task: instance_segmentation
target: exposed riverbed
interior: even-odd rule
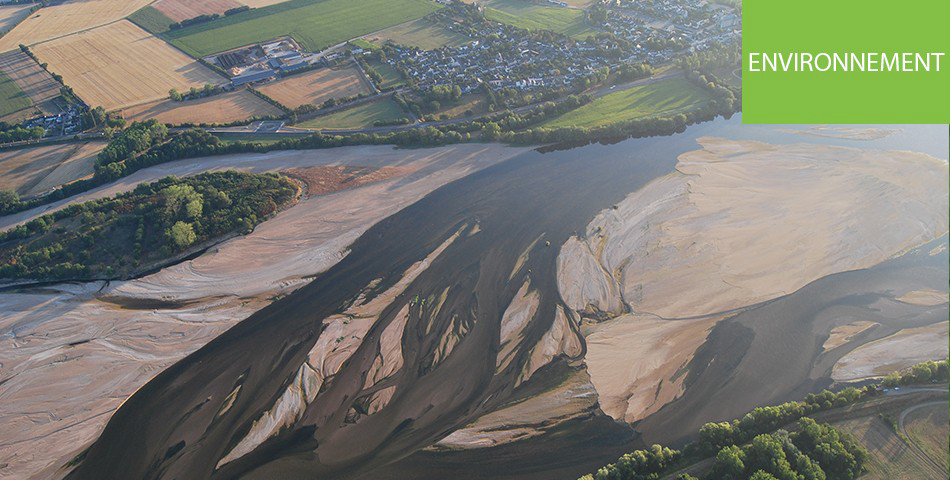
[[[176,311],[198,300],[205,310],[191,314],[189,322],[213,319],[207,298],[223,297],[219,324],[201,338],[208,339],[250,313],[249,317],[153,379],[121,405],[72,478],[184,478],[435,477],[464,464],[471,478],[571,478],[645,441],[678,442],[704,421],[727,419],[754,406],[792,398],[829,384],[835,362],[860,345],[946,319],[946,258],[936,242],[907,264],[874,266],[947,232],[946,140],[905,130],[882,136],[816,137],[740,125],[736,118],[692,126],[683,134],[544,153],[526,152],[502,162],[508,150],[416,150],[412,161],[380,158],[373,166],[393,165],[428,173],[414,182],[394,179],[315,199],[340,209],[360,200],[366,221],[396,212],[373,227],[356,222],[337,238],[327,235],[337,223],[329,210],[315,216],[299,205],[217,251],[135,282],[109,287],[107,296],[84,290],[90,301],[130,298],[167,301]],[[40,313],[42,298],[20,293],[15,332],[58,325]],[[825,349],[833,329],[860,321],[874,322]],[[255,294],[298,290],[268,306]],[[403,192],[403,205],[385,204],[387,190]],[[289,247],[295,235],[308,239],[297,254]],[[102,422],[123,398],[101,409]],[[87,344],[101,345],[102,334],[93,332]],[[0,399],[17,391],[0,384]],[[155,371],[124,384],[137,386]],[[929,155],[876,150],[919,150]],[[360,162],[353,151],[342,162]],[[283,168],[306,166],[294,159]],[[436,179],[441,167],[453,174]]]

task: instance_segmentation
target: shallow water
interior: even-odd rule
[[[312,283],[250,317],[146,384],[119,409],[72,478],[299,478],[323,475],[330,479],[369,473],[428,445],[509,399],[531,348],[548,329],[560,300],[555,279],[557,247],[585,227],[592,217],[651,180],[671,172],[679,154],[698,148],[696,138],[708,135],[782,143],[809,143],[921,150],[946,159],[946,131],[927,126],[901,126],[903,131],[876,141],[855,141],[782,133],[777,126],[742,126],[739,116],[689,127],[685,133],[542,153],[532,151],[447,185],[368,230],[351,248],[351,254]],[[691,369],[688,394],[638,425],[645,438],[676,442],[700,423],[825,386],[827,380],[813,374],[814,355],[793,347],[814,335],[815,313],[898,281],[947,284],[938,267],[911,265],[826,277],[795,293],[724,322],[704,346]],[[464,233],[388,305],[356,351],[307,408],[301,419],[253,452],[215,471],[215,465],[280,395],[320,335],[323,318],[343,310],[374,280],[383,279],[369,294],[370,298],[394,284],[407,270],[458,231]],[[380,333],[408,303],[410,318],[402,338],[406,364],[390,381],[397,393],[383,411],[353,419],[352,406],[372,393],[364,388],[364,378],[377,354]],[[759,367],[772,344],[760,340],[775,335],[786,337],[788,375],[778,375],[766,393],[748,383],[725,384],[725,372],[709,366],[708,359],[728,351],[739,370],[745,362]],[[523,283],[529,280],[540,295],[539,309],[529,322],[511,365],[497,373],[495,367],[501,316]],[[466,331],[453,352],[441,362],[433,360],[440,336],[462,325]],[[571,476],[586,467],[561,463],[556,467],[537,466],[516,476]],[[516,456],[478,462],[467,471],[474,477],[502,471]],[[574,457],[604,463],[616,457],[607,440]],[[409,300],[437,297],[448,287],[447,298],[438,312]],[[217,414],[237,383],[241,392],[226,413]],[[545,454],[564,457],[576,444],[561,441],[559,449]],[[622,429],[615,432],[617,445],[633,445]],[[524,252],[529,255],[521,268],[512,273]],[[761,377],[749,369],[749,382]],[[476,223],[481,232],[469,235]]]

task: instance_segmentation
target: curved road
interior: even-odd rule
[[[937,462],[929,455],[915,442],[911,438],[907,433],[905,422],[907,415],[918,409],[935,406],[947,406],[947,401],[933,401],[915,405],[903,410],[900,414],[897,421],[899,431],[910,448],[919,456],[927,462],[930,466],[934,468],[937,475],[935,478],[941,478],[946,472],[945,468]],[[931,389],[933,390],[946,392],[946,390]],[[918,391],[922,390],[927,391],[926,389],[919,389]]]

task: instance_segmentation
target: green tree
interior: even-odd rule
[[[166,212],[171,218],[175,218],[183,214],[187,219],[194,219],[201,215],[203,208],[203,198],[201,194],[197,193],[191,185],[181,184],[175,184],[164,188],[161,192],[164,201]]]
[[[17,192],[11,189],[0,190],[0,212],[4,212],[11,211],[15,208],[20,205],[20,200]]]
[[[191,224],[181,221],[177,221],[168,231],[168,235],[175,245],[180,248],[184,248],[194,243],[197,237]]]
[[[734,445],[730,445],[721,449],[717,455],[713,469],[715,478],[720,478],[724,480],[737,480],[741,478],[746,469],[745,462],[745,454],[742,449]]]

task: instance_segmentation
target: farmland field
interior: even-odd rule
[[[586,105],[555,118],[543,125],[547,127],[563,127],[567,126],[592,127],[656,115],[683,112],[709,101],[711,98],[706,92],[683,77],[676,77],[649,84],[635,87],[613,93],[595,99]]]
[[[27,108],[31,107],[32,103],[27,95],[23,93],[14,81],[2,73],[0,73],[0,116],[5,116]]]
[[[483,114],[488,112],[487,95],[479,93],[477,94],[468,94],[464,95],[456,101],[443,105],[441,109],[433,114],[438,117],[445,115],[449,118],[457,118],[467,116],[466,112],[470,110],[475,115]]]
[[[386,90],[384,89],[394,88],[403,85],[405,81],[401,74],[393,67],[389,63],[384,63],[374,59],[375,60],[368,61],[370,68],[380,75],[382,79],[382,81],[378,88]]]
[[[469,39],[445,28],[439,24],[421,18],[385,29],[363,37],[367,40],[381,46],[388,40],[401,45],[416,47],[426,50],[432,50],[446,45],[454,47],[466,43]]]
[[[35,12],[0,39],[0,52],[5,52],[17,48],[19,44],[34,45],[38,43],[115,22],[149,4],[153,0],[70,0],[62,4],[43,8]]]
[[[260,8],[284,2],[288,0],[238,0],[243,4],[249,6],[253,8]]]
[[[351,129],[367,127],[372,127],[375,121],[390,121],[409,116],[391,99],[387,98],[383,100],[367,103],[354,107],[321,116],[297,125],[302,128],[325,129]]]
[[[18,49],[0,55],[0,74],[13,83],[16,87],[26,97],[28,104],[24,108],[35,106],[48,113],[52,113],[58,110],[51,107],[51,101],[60,95],[61,85],[53,79],[51,75],[40,67],[33,59]],[[12,106],[22,104],[20,97],[14,96],[9,102],[5,100],[10,106],[4,106],[3,110],[8,113],[15,110],[11,110]]]
[[[20,21],[28,16],[33,5],[29,4],[23,4],[19,5],[12,5],[0,6],[0,32],[4,32],[8,31]]]
[[[151,6],[175,22],[193,18],[205,14],[221,14],[230,9],[241,7],[242,4],[234,0],[159,0]]]
[[[134,106],[123,110],[122,115],[128,121],[140,121],[154,118],[161,122],[173,124],[194,123],[226,123],[248,119],[257,116],[281,115],[283,111],[245,89],[202,99],[179,102],[166,100]]]
[[[948,458],[948,411],[945,405],[936,405],[920,408],[908,414],[905,420],[905,426],[908,437],[925,452],[932,459],[940,464],[946,471]]]
[[[835,427],[850,433],[867,448],[870,454],[866,467],[869,472],[862,476],[861,480],[918,480],[928,478],[933,478],[933,468],[903,441],[885,421],[875,416],[835,423]],[[891,416],[896,416],[897,412],[893,412]]]
[[[193,56],[203,56],[289,34],[307,51],[318,51],[328,46],[418,18],[439,8],[438,4],[430,0],[364,0],[357,2],[349,0],[291,0],[286,2],[233,15],[213,21],[166,33],[172,43]]]
[[[105,146],[105,142],[87,142],[44,146],[0,151],[0,190],[14,190],[22,196],[38,194],[93,173],[95,158],[99,151]]]
[[[356,68],[348,68],[338,69],[324,68],[300,74],[290,76],[256,88],[261,92],[285,106],[293,108],[306,104],[319,105],[331,98],[340,98],[371,93],[371,90]]]
[[[169,30],[169,26],[174,21],[152,6],[147,6],[131,14],[127,19],[147,31],[154,34],[160,34]]]
[[[91,106],[101,106],[109,110],[122,108],[163,98],[171,88],[182,90],[207,83],[220,84],[225,82],[223,78],[128,21],[122,21],[38,45],[34,48],[34,52],[41,61],[49,63],[51,70],[62,75],[66,84],[71,86],[77,95]]]
[[[585,14],[582,10],[569,8],[541,6],[527,2],[514,0],[494,0],[486,8],[486,17],[492,20],[528,30],[548,30],[570,36],[581,36],[597,32],[586,25]]]

